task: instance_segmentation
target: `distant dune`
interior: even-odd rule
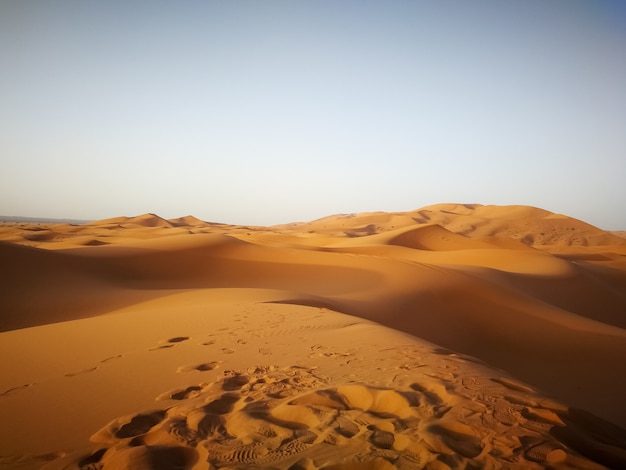
[[[409,212],[342,214],[308,222],[266,227],[237,226],[203,221],[191,216],[168,220],[151,213],[79,224],[0,224],[1,287],[0,352],[5,359],[0,370],[0,468],[66,468],[333,468],[626,468],[626,378],[623,365],[626,354],[626,238],[575,219],[533,207],[438,204]]]
[[[42,223],[47,224],[60,223],[79,224],[88,223],[88,220],[80,219],[66,219],[46,218],[34,217],[12,216],[4,216],[0,215],[0,223]]]

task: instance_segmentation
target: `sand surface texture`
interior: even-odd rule
[[[274,468],[279,469],[626,468],[626,239],[577,220],[531,207],[442,204],[404,213],[366,213],[333,216],[311,222],[269,227],[245,227],[203,222],[191,216],[167,221],[153,214],[114,218],[84,225],[0,223],[0,469],[197,469]]]

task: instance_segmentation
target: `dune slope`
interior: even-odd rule
[[[375,213],[332,216],[309,223],[270,227],[246,227],[207,223],[189,216],[168,221],[153,214],[74,225],[31,226],[16,224],[0,227],[1,286],[0,349],[6,360],[0,375],[0,407],[8,418],[0,436],[0,468],[37,468],[49,461],[50,467],[158,468],[157,460],[186,468],[259,467],[291,468],[387,468],[505,466],[513,468],[618,466],[626,462],[624,439],[626,380],[620,372],[626,352],[626,240],[582,222],[535,208],[445,204],[405,213]],[[74,424],[61,432],[63,420]]]

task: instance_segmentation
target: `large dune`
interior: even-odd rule
[[[152,214],[79,224],[0,224],[1,292],[0,353],[4,359],[0,371],[0,468],[434,468],[617,468],[626,466],[626,375],[626,239],[578,220],[532,207],[442,204],[404,213],[368,213],[331,216],[311,222],[268,227],[237,226],[205,222],[191,216],[168,220]]]

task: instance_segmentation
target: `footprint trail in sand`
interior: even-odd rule
[[[100,447],[80,461],[77,468],[129,468],[134,465],[150,467],[150,462],[166,461],[174,468],[392,468],[403,469],[426,468],[543,468],[552,466],[562,468],[601,468],[580,454],[575,447],[604,453],[605,460],[620,459],[618,444],[605,435],[598,435],[596,441],[574,429],[582,424],[565,406],[534,393],[525,385],[504,377],[488,377],[484,375],[460,375],[470,363],[453,355],[435,361],[426,361],[417,369],[407,361],[393,370],[392,387],[351,382],[337,383],[313,369],[301,366],[259,366],[240,371],[226,369],[217,380],[165,393],[158,398],[173,404],[169,407],[115,419],[92,436],[92,441]],[[379,353],[390,357],[421,359],[425,350],[394,348]]]

